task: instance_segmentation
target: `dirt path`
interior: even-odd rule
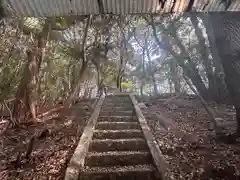
[[[199,179],[204,180],[213,179],[220,180],[240,180],[240,143],[232,144],[228,144],[218,141],[215,137],[211,127],[209,118],[200,103],[195,99],[182,99],[183,103],[178,103],[182,100],[175,100],[168,104],[164,104],[164,101],[159,99],[146,103],[149,108],[142,109],[147,117],[148,123],[151,128],[166,159],[169,163],[171,168],[172,179],[197,180]],[[227,130],[234,130],[235,122],[232,115],[234,110],[228,106],[215,106],[215,108],[220,109],[222,113],[223,111],[228,112],[221,115],[224,120],[223,125]],[[168,131],[162,127],[162,123],[159,118],[153,115],[152,115],[154,111],[160,114],[173,124],[172,128]]]

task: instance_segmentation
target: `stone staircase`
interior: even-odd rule
[[[87,144],[87,150],[83,151],[85,154],[81,161],[82,168],[79,171],[79,179],[82,180],[152,180],[159,179],[159,172],[156,167],[156,165],[143,132],[141,125],[138,120],[133,103],[129,95],[123,95],[115,96],[111,95],[105,97],[104,101],[95,123],[92,128],[92,134],[90,133],[91,138]]]

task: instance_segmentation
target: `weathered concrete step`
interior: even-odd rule
[[[107,103],[103,105],[102,108],[102,109],[107,108],[124,108],[133,109],[134,107],[132,105],[126,104],[113,103],[109,104],[109,102],[107,105]]]
[[[106,102],[125,102],[123,103],[127,102],[129,103],[130,102],[131,104],[131,99],[128,97],[124,98],[120,97],[122,98],[107,98],[104,100],[104,104]]]
[[[105,97],[105,101],[112,100],[130,100],[130,97],[128,96],[116,96],[114,97]]]
[[[124,104],[122,103],[126,104],[126,103],[130,105],[132,105],[132,103],[131,99],[108,99],[106,100],[105,98],[104,103],[104,104],[109,103]]]
[[[149,152],[145,151],[111,151],[107,152],[92,152],[88,153],[88,154],[85,161],[85,165],[90,166],[113,166],[122,165],[120,166],[128,165],[147,164],[152,164],[151,154]]]
[[[126,106],[129,107],[133,107],[133,104],[129,101],[106,101],[108,102],[104,102],[103,106],[106,107],[104,106],[108,106],[111,107],[109,106],[115,105],[117,107],[122,107]]]
[[[145,139],[141,138],[133,138],[131,139],[95,139],[91,141],[89,148],[89,152],[93,151],[96,152],[117,151],[142,151],[140,150],[148,151],[148,147],[145,141]]]
[[[117,111],[132,111],[135,109],[132,107],[123,107],[125,106],[121,107],[117,107],[114,106],[110,107],[102,107],[101,111],[105,111],[103,112],[107,111],[105,112],[114,111],[116,112]]]
[[[104,98],[108,98],[106,99],[111,98],[109,99],[116,98],[129,98],[129,94],[123,94],[125,95],[121,94],[122,95],[118,94],[113,94],[115,95],[108,95]]]
[[[154,177],[155,167],[152,165],[136,165],[134,166],[123,166],[103,167],[86,167],[81,174],[80,180],[152,180],[156,179]]]
[[[137,117],[135,116],[99,116],[98,121],[99,122],[105,121],[112,122],[137,122]]]
[[[130,130],[95,130],[93,137],[95,139],[120,139],[135,138],[139,138],[143,137],[143,134],[141,130],[136,130],[132,129]]]
[[[101,130],[117,130],[132,129],[140,129],[140,126],[138,122],[115,122],[101,121],[103,122],[98,122],[96,126],[96,129]]]
[[[101,111],[100,114],[100,116],[134,116],[135,114],[135,112],[133,111]]]
[[[131,99],[129,98],[113,98],[109,99],[105,99],[104,102],[105,103],[110,103],[114,102],[121,103],[131,103]]]
[[[104,98],[108,99],[121,98],[129,98],[129,94],[123,94],[125,95],[120,94],[122,95],[116,94],[114,95],[108,95]]]
[[[105,97],[129,97],[129,94],[127,93],[120,92],[122,93],[117,92],[116,93],[110,94]]]

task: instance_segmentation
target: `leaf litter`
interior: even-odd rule
[[[149,100],[144,104],[149,108],[143,107],[142,110],[165,158],[169,165],[169,179],[184,180],[240,180],[240,144],[227,144],[216,139],[212,128],[210,125],[210,119],[199,101],[194,96],[180,97],[164,105],[164,97],[159,96],[153,100]],[[33,151],[28,159],[24,158],[24,154],[29,143],[30,138],[35,132],[44,128],[42,124],[31,126],[12,129],[8,129],[4,136],[1,136],[0,167],[0,179],[3,180],[41,180],[49,179],[54,180],[59,180],[64,179],[65,170],[80,137],[87,122],[90,112],[84,116],[80,113],[79,108],[75,106],[66,121],[57,126],[50,126],[51,133],[44,138],[37,141],[34,145]],[[226,105],[219,105],[212,103],[212,107],[222,113],[224,127],[230,131],[234,131],[233,129],[236,125],[233,117],[234,113],[233,107]]]
[[[58,116],[59,112],[48,115],[46,123],[39,123],[34,125],[15,128],[9,128],[0,139],[1,144],[0,149],[0,180],[5,180],[60,180],[64,179],[65,171],[68,163],[75,149],[79,139],[88,120],[92,110],[90,109],[80,109],[85,106],[83,103],[89,104],[90,102],[87,101],[73,106],[63,122]],[[43,135],[44,136],[35,140],[32,151],[29,158],[25,158],[26,151],[29,145],[30,138],[37,132],[41,132],[46,126],[47,123],[48,129],[48,133]],[[56,125],[51,122],[56,121]]]
[[[228,144],[217,139],[211,126],[210,119],[200,102],[193,96],[181,96],[165,105],[164,102],[170,97],[160,96],[158,98],[150,99],[145,102],[147,108],[142,108],[142,110],[154,135],[163,154],[170,167],[168,171],[169,179],[184,180],[240,180],[240,143],[238,142],[234,144]],[[219,112],[224,122],[222,122],[224,129],[228,132],[235,132],[236,123],[234,119],[234,115],[235,113],[233,107],[228,105],[219,105],[212,102],[211,107]]]

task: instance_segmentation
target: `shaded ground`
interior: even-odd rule
[[[85,101],[72,107],[65,121],[59,120],[57,112],[46,117],[45,118],[49,119],[45,125],[42,123],[26,127],[8,129],[0,138],[1,145],[0,148],[0,179],[3,180],[49,180],[60,180],[64,178],[65,170],[73,152],[81,135],[92,110],[88,108],[85,104],[93,104],[89,101]],[[25,158],[26,152],[30,144],[30,138],[43,130],[47,126],[49,130],[47,133],[43,133],[34,143],[32,152],[29,158]]]
[[[171,177],[170,179],[175,179],[179,180],[183,179],[190,180],[207,180],[211,179],[218,180],[240,180],[240,143],[231,144],[227,144],[215,138],[213,130],[210,124],[209,116],[196,98],[190,96],[180,97],[171,101],[166,104],[163,103],[171,97],[160,96],[151,100],[151,99],[145,102],[148,108],[141,108],[156,138],[165,158],[170,165]],[[234,131],[236,126],[234,119],[234,111],[231,106],[211,104],[211,106],[215,109],[224,120],[222,124],[226,131]]]
[[[213,130],[210,124],[210,119],[201,104],[195,97],[185,96],[170,100],[172,96],[160,96],[157,98],[151,99],[146,102],[147,108],[142,109],[147,120],[170,167],[170,179],[183,180],[240,180],[240,143],[231,144],[227,144],[215,138]],[[65,121],[61,122],[57,117],[57,114],[48,115],[46,125],[40,124],[20,128],[8,129],[0,139],[1,144],[0,149],[0,180],[45,180],[61,180],[64,176],[65,170],[73,152],[86,124],[87,120],[91,113],[91,109],[85,108],[84,104],[92,104],[89,102],[83,102],[83,104],[78,104],[74,106]],[[234,111],[231,106],[223,105],[219,105],[212,103],[212,107],[218,112],[219,116],[224,119],[222,126],[228,131],[234,131],[236,125],[234,119]],[[37,132],[41,132],[47,126],[50,131],[46,134],[38,138],[34,144],[32,153],[29,158],[25,158],[26,151],[29,146],[29,141]]]

